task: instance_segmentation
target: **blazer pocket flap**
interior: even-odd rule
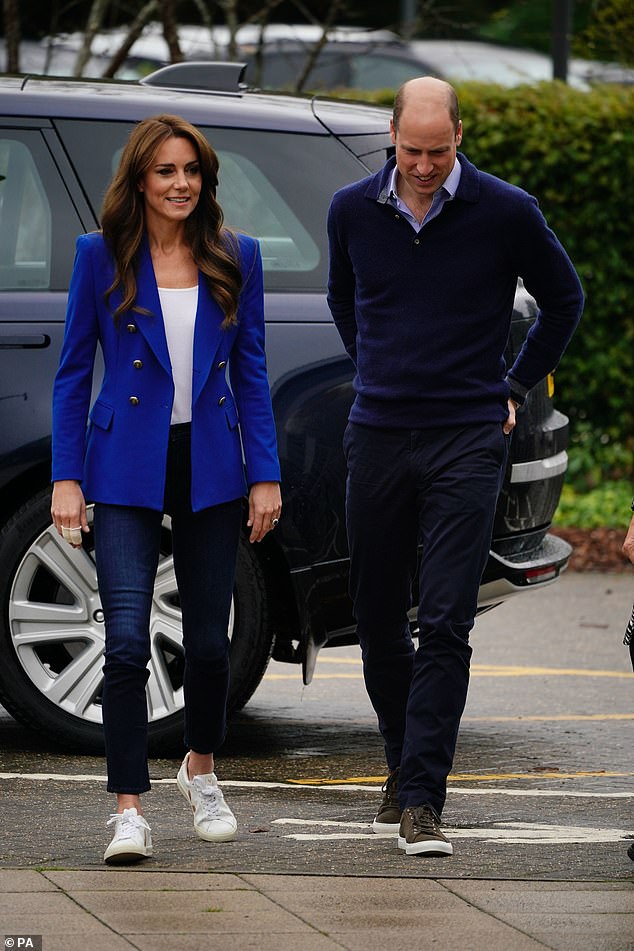
[[[90,421],[100,428],[106,430],[110,428],[114,411],[112,406],[97,399],[90,413]]]
[[[235,406],[232,402],[228,401],[225,405],[225,411],[228,424],[230,429],[234,429],[238,424],[238,417],[237,410]]]

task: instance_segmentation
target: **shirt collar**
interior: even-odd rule
[[[461,176],[462,169],[457,157],[453,167],[442,187],[448,195],[450,199],[454,198],[457,191]],[[388,182],[388,196],[391,198],[397,198],[397,185],[398,169],[395,164]]]

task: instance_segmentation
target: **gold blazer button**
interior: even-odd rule
[[[129,399],[130,404],[134,406],[138,405],[140,401],[138,397],[136,396],[130,396]]]

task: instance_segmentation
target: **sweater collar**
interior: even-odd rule
[[[479,198],[480,183],[478,170],[462,153],[458,152],[457,157],[461,167],[461,173],[455,198],[471,202],[477,202]],[[389,201],[391,181],[396,163],[396,159],[393,155],[386,163],[382,170],[370,178],[364,196],[385,205]]]

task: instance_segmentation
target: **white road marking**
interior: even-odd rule
[[[500,787],[489,787],[471,788],[449,787],[447,792],[452,795],[465,795],[469,796],[498,795],[514,797],[544,797],[618,799],[633,799],[633,792],[621,791],[610,791],[606,792],[594,791],[506,788]],[[293,782],[276,782],[237,780],[226,780],[221,778],[221,786],[237,788],[298,790],[365,792],[364,793],[381,793],[381,785],[343,784],[316,785]],[[0,780],[22,780],[40,782],[50,781],[76,783],[91,782],[106,783],[107,779],[106,775],[88,774],[37,773],[0,772]],[[151,779],[152,785],[175,785],[176,778]]]
[[[498,822],[489,827],[455,828],[445,825],[444,830],[450,839],[477,839],[505,844],[526,844],[545,845],[619,842],[633,839],[632,833],[621,829],[569,826],[561,826],[522,822]],[[368,830],[362,833],[352,831],[332,832],[289,833],[283,837],[301,841],[306,841],[396,838],[393,834],[377,834],[372,831],[369,823],[350,823],[332,820],[319,821],[288,818],[281,818],[272,821],[278,825],[293,825],[316,828],[327,828],[338,827],[352,830],[361,829]]]
[[[633,799],[633,792],[602,792],[569,790],[523,789],[515,788],[511,789],[497,788],[456,788],[448,787],[448,793],[452,795],[490,795],[497,794],[509,796],[534,797],[594,798],[616,798]]]

